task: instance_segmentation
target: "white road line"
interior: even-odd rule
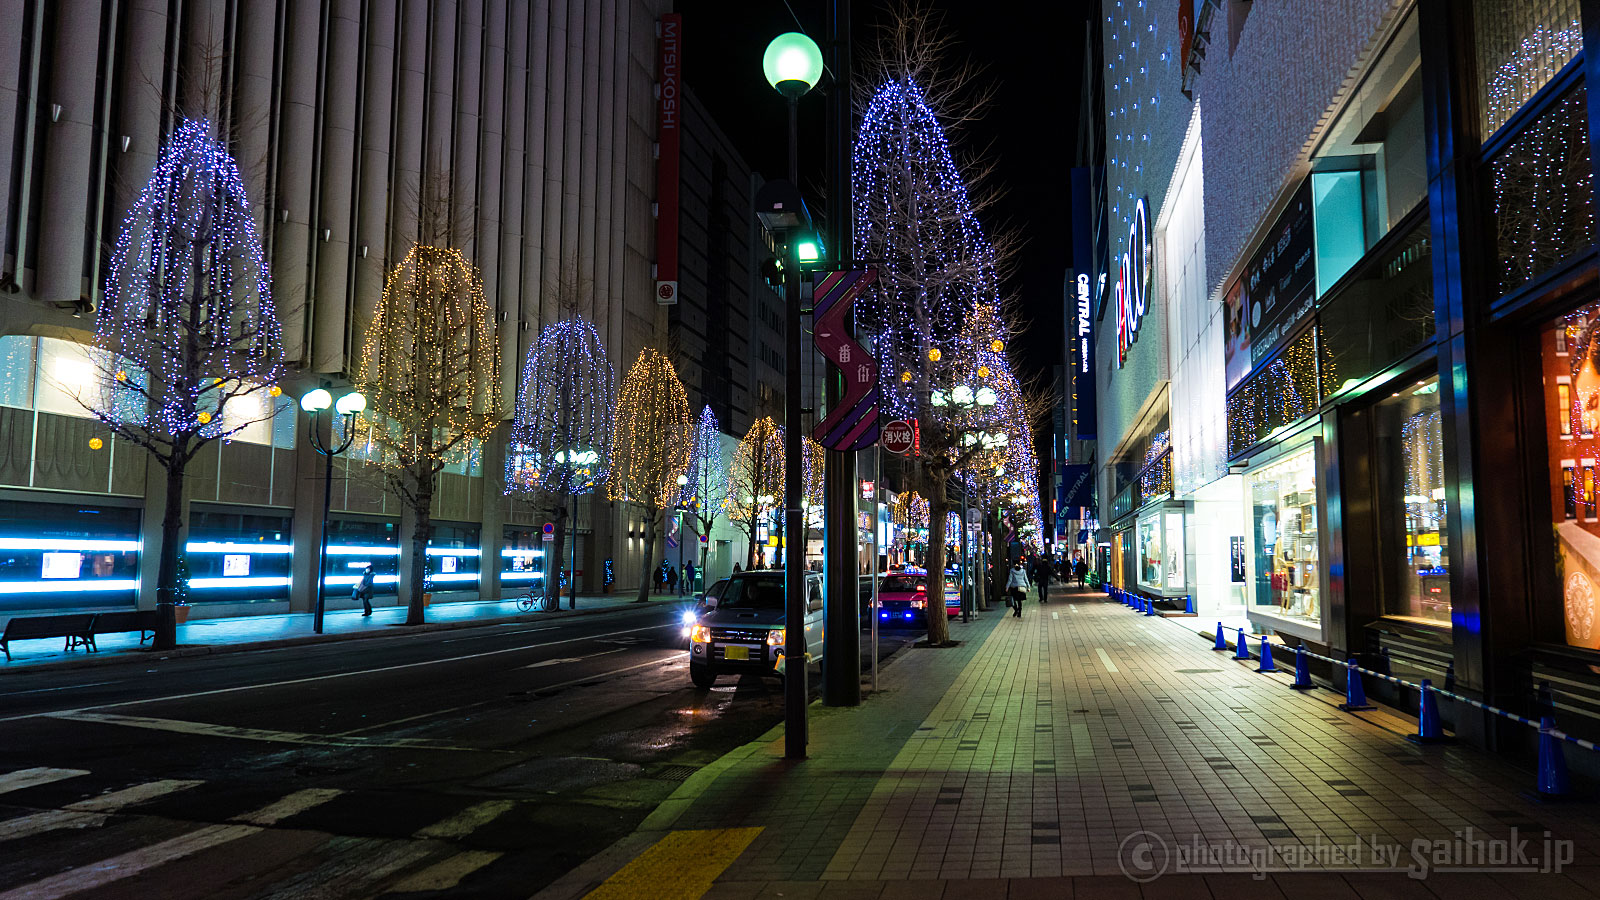
[[[312,788],[294,792],[271,804],[255,812],[235,817],[233,821],[262,826],[269,826],[328,802],[345,793],[341,789],[327,788]]]
[[[1118,668],[1113,662],[1105,649],[1097,647],[1096,651],[1105,667],[1112,673],[1118,672]]]
[[[467,876],[500,858],[504,854],[496,851],[464,851],[409,876],[386,888],[386,893],[401,893],[450,890],[458,886],[460,881]]]
[[[163,718],[135,716],[87,711],[70,711],[43,714],[48,717],[72,721],[117,725],[201,736],[278,743],[341,747],[460,751],[503,753],[514,752],[507,750],[493,750],[445,744],[426,740],[404,738],[385,741],[356,736],[322,735],[241,727]]]
[[[536,628],[505,632],[448,639],[439,641],[440,644],[511,636],[539,632],[556,629],[561,626],[550,625]]]
[[[28,694],[47,692],[54,692],[80,689],[89,687],[120,683],[121,679],[56,687],[33,689],[0,693],[0,696],[16,696]]]
[[[547,660],[525,666],[522,668],[529,669],[540,668],[555,665],[585,660],[613,653],[621,652],[624,648],[619,648],[614,649],[579,657],[564,658]]]
[[[41,900],[61,897],[95,888],[136,875],[146,870],[261,831],[258,827],[247,825],[212,825],[184,834],[166,841],[73,869],[0,894],[0,900]]]
[[[64,769],[45,767],[37,767],[10,772],[0,776],[0,793],[14,791],[88,774],[88,770]]]
[[[677,626],[673,621],[661,624],[617,631],[451,657],[292,679],[256,684],[252,684],[103,704],[99,704],[51,713],[30,713],[0,718],[0,722],[5,722],[45,716],[59,716],[63,713],[79,713],[88,710],[108,709],[150,703],[189,699],[238,692],[295,685],[328,680],[389,672],[517,652],[646,631],[654,631]]]
[[[414,837],[421,839],[449,839],[465,837],[484,825],[508,811],[515,806],[515,801],[507,800],[496,800],[483,802],[469,807],[453,816],[435,823],[416,832]]]
[[[60,829],[97,827],[103,824],[110,814],[129,806],[202,784],[199,780],[161,780],[133,786],[123,790],[110,792],[69,804],[59,810],[52,810],[0,821],[0,843]]]

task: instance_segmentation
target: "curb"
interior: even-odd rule
[[[91,668],[136,662],[147,662],[268,650],[370,639],[379,639],[488,626],[525,623],[611,613],[616,611],[641,608],[633,602],[629,604],[592,609],[569,610],[556,613],[542,613],[424,624],[415,626],[386,626],[386,630],[300,636],[242,643],[181,645],[172,650],[160,651],[145,648],[114,651],[107,655],[24,664],[15,668],[0,665],[0,680],[10,674]]]

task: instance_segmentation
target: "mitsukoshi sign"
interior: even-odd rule
[[[1142,198],[1136,203],[1127,241],[1127,246],[1120,258],[1116,288],[1117,333],[1118,339],[1118,368],[1124,365],[1129,351],[1137,340],[1140,327],[1148,308],[1148,297],[1151,272],[1151,244],[1149,230],[1147,200]]]

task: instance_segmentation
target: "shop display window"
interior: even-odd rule
[[[1376,405],[1375,415],[1379,485],[1380,533],[1386,568],[1383,609],[1385,614],[1450,624],[1451,602],[1448,570],[1449,554],[1438,381],[1434,376],[1396,393]]]
[[[188,568],[190,603],[286,601],[289,595],[292,555],[290,516],[251,512],[196,509],[191,511],[185,557]]]
[[[17,501],[0,504],[0,611],[21,611],[132,607],[137,596],[140,552],[140,512],[137,508],[70,503],[43,503]]]
[[[1254,557],[1254,584],[1250,603],[1254,609],[1320,624],[1320,556],[1315,451],[1314,444],[1246,476],[1246,494],[1252,522]]]
[[[1482,137],[1489,138],[1582,50],[1581,0],[1474,0],[1472,12],[1480,89],[1480,122]]]
[[[1600,568],[1600,518],[1596,504],[1595,470],[1600,447],[1595,438],[1595,425],[1600,411],[1600,302],[1577,309],[1547,325],[1540,335],[1548,471],[1556,572],[1559,577],[1562,627],[1561,638],[1567,645],[1600,650],[1600,625],[1595,622]]]
[[[1159,589],[1162,583],[1163,556],[1162,551],[1162,531],[1159,516],[1151,516],[1140,521],[1137,525],[1139,565],[1139,586]]]
[[[1487,164],[1499,293],[1508,293],[1590,247],[1594,241],[1592,174],[1585,88],[1580,86],[1558,99]]]
[[[1183,591],[1186,586],[1184,515],[1183,511],[1158,509],[1144,514],[1137,526],[1139,568],[1138,586],[1148,590],[1167,594]]]

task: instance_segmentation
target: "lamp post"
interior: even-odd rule
[[[301,397],[301,406],[312,417],[309,439],[314,449],[325,458],[325,484],[322,512],[316,598],[313,624],[314,632],[320,635],[323,631],[326,593],[326,562],[333,459],[349,450],[354,440],[353,418],[366,409],[366,397],[358,392],[345,393],[335,401],[329,391],[318,387]],[[330,416],[327,439],[323,438],[320,427],[320,414],[331,407],[344,418],[344,438],[335,445],[333,439],[333,424]]]
[[[958,416],[980,410],[989,410],[998,403],[998,395],[991,386],[983,385],[975,389],[964,383],[958,383],[946,391],[936,389],[930,393],[929,404],[937,410],[949,409]],[[963,561],[962,594],[963,621],[969,621],[973,599],[966,587],[966,581],[971,575],[967,530],[967,493],[963,484],[960,519],[961,555]],[[991,433],[981,428],[968,428],[958,429],[959,438],[964,448],[976,447],[986,452],[1008,446],[1008,437],[1003,433]]]
[[[591,449],[568,449],[556,453],[555,463],[569,467],[567,482],[571,490],[567,515],[570,564],[568,578],[570,608],[576,609],[576,584],[577,534],[576,519],[579,478],[588,478],[599,459],[598,453]],[[553,560],[552,565],[556,569],[555,576],[559,578],[559,560]],[[557,582],[555,596],[559,607],[559,582]]]
[[[679,582],[679,596],[683,595],[684,571],[683,555],[684,535],[682,526],[684,521],[683,513],[689,510],[688,504],[682,496],[682,489],[687,485],[689,480],[686,474],[681,474],[677,476],[676,482],[680,489],[678,502],[676,508],[679,523],[677,527],[679,556],[678,572]],[[691,584],[688,589],[692,595],[693,591]]]
[[[822,54],[815,41],[803,34],[791,31],[772,39],[763,56],[763,71],[769,83],[786,99],[788,112],[788,191],[792,196],[756,205],[766,225],[784,238],[785,252],[786,355],[785,408],[785,532],[786,554],[803,545],[801,501],[803,497],[801,411],[801,333],[797,229],[810,224],[797,188],[798,101],[820,80],[823,68]],[[785,756],[793,759],[804,758],[806,743],[806,647],[803,621],[807,605],[804,568],[785,555],[786,610]]]

